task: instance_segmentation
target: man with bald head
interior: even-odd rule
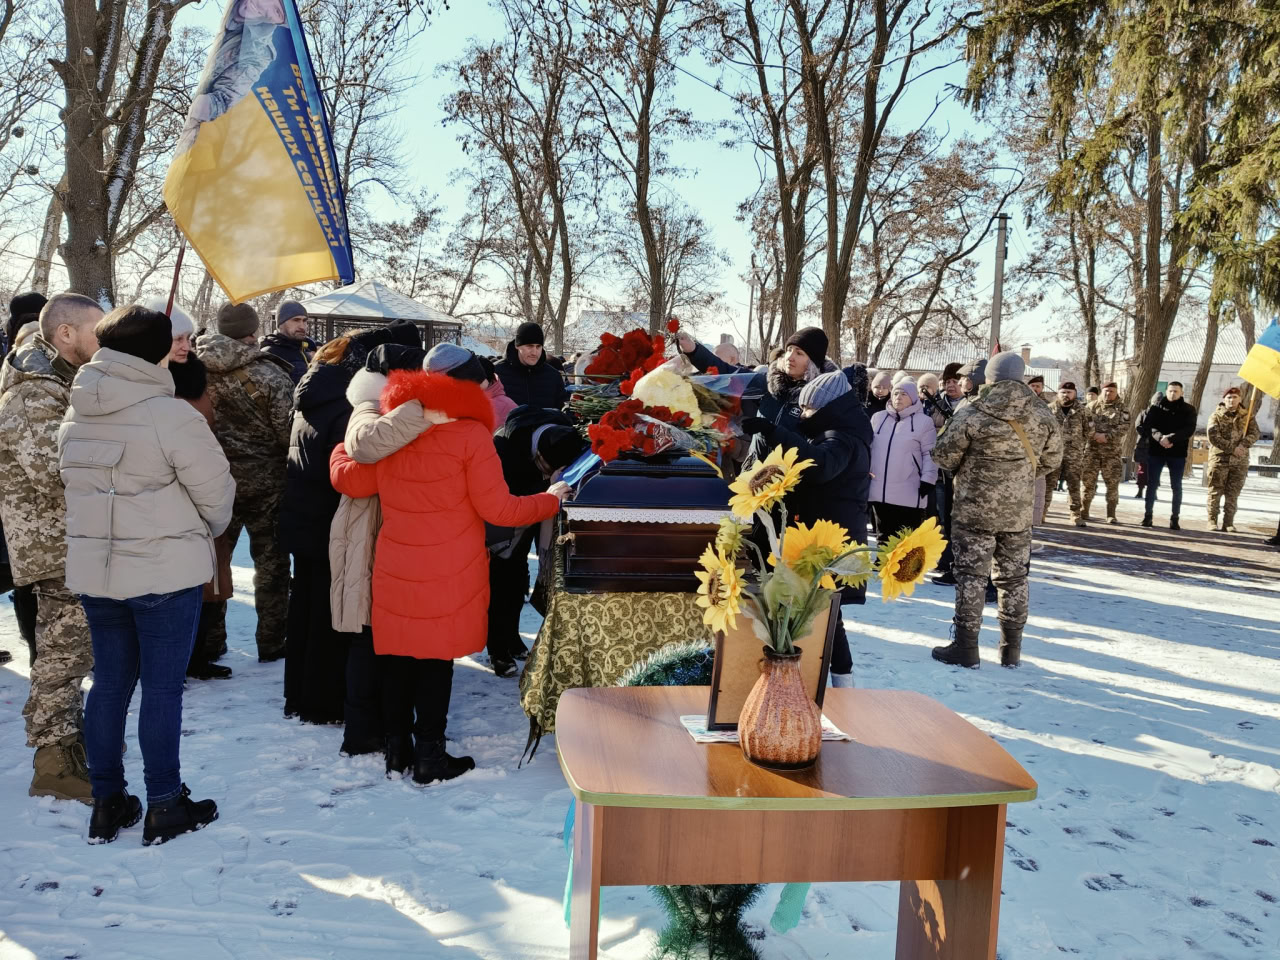
[[[40,331],[4,359],[0,375],[0,511],[15,585],[33,584],[37,600],[36,657],[30,672],[30,695],[24,709],[28,745],[36,749],[30,795],[92,802],[83,744],[81,684],[93,664],[88,625],[78,599],[65,586],[65,503],[57,450],[57,431],[69,404],[72,381],[79,367],[90,360],[98,346],[94,328],[104,312],[96,301],[70,292],[51,297],[39,314]]]

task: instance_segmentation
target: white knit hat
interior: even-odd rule
[[[177,338],[183,335],[192,335],[195,331],[194,321],[175,301],[169,314],[173,338]],[[167,297],[154,296],[141,301],[138,305],[152,312],[165,313],[169,302]]]

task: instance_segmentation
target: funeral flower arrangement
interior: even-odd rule
[[[568,407],[581,424],[594,452],[605,463],[624,455],[650,456],[669,451],[688,452],[705,458],[737,436],[734,422],[741,409],[737,396],[714,389],[719,373],[712,367],[708,377],[695,378],[685,357],[665,358],[666,338],[660,334],[652,336],[637,328],[620,337],[609,333],[602,334],[599,347],[585,373],[591,382],[576,387]],[[672,317],[666,328],[673,334],[679,332],[679,321]]]
[[[757,638],[778,654],[789,654],[840,585],[858,586],[878,576],[885,601],[913,592],[929,570],[934,569],[946,544],[933,516],[914,530],[899,532],[874,549],[851,542],[847,529],[827,520],[789,525],[784,500],[814,461],[798,459],[798,450],[777,447],[730,484],[729,513],[721,522],[714,544],[709,544],[700,559],[698,605],[704,608],[704,622],[717,632],[736,627],[737,614],[746,615]],[[750,536],[753,519],[759,521],[768,540],[768,560]],[[754,553],[756,573],[751,580],[738,562]]]

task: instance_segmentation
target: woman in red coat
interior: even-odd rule
[[[548,493],[516,498],[509,493],[492,439],[494,410],[480,383],[470,378],[473,363],[446,374],[394,370],[380,400],[384,412],[416,399],[427,410],[442,413],[448,421],[431,427],[405,448],[374,464],[357,464],[340,444],[331,455],[330,472],[334,489],[353,498],[380,496],[383,524],[377,538],[372,587],[372,631],[376,653],[384,656],[384,707],[388,729],[387,771],[403,772],[409,765],[410,734],[412,730],[414,781],[422,783],[451,779],[474,767],[472,758],[448,756],[444,739],[454,659],[484,650],[487,637],[488,561],[483,525],[524,526],[554,515],[569,488],[559,483]]]

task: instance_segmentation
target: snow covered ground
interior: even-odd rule
[[[910,601],[845,608],[859,686],[915,689],[940,700],[1000,740],[1040,783],[1038,800],[1010,808],[999,951],[1004,960],[1070,956],[1108,960],[1217,957],[1274,959],[1280,955],[1280,558],[1253,535],[1212,541],[1240,545],[1221,560],[1208,552],[1209,537],[1137,530],[1134,500],[1125,500],[1126,526],[1079,535],[1060,522],[1049,525],[1033,565],[1032,608],[1022,670],[1005,672],[992,664],[997,633],[990,609],[980,672],[935,666],[927,649],[948,633],[951,593],[926,583]],[[384,779],[380,758],[340,759],[340,728],[302,726],[282,718],[282,664],[259,665],[254,658],[247,549],[241,544],[231,618],[233,680],[190,685],[184,715],[183,773],[196,795],[217,798],[222,818],[203,832],[144,850],[137,827],[109,846],[86,845],[87,807],[26,797],[31,769],[19,712],[26,695],[26,654],[9,611],[0,611],[0,642],[16,659],[0,671],[0,958],[219,960],[226,958],[562,958],[568,953],[561,911],[566,862],[560,834],[569,797],[548,739],[532,765],[515,769],[527,730],[513,681],[494,678],[479,657],[457,668],[449,733],[480,767],[457,781],[424,789]],[[897,884],[814,885],[800,927],[783,937],[767,929],[780,887],[771,887],[750,914],[763,958],[893,957]],[[602,957],[637,960],[648,955],[663,917],[647,889],[605,890]],[[1280,484],[1252,481],[1239,521],[1257,531],[1274,531]],[[1183,526],[1202,528],[1203,489],[1190,483]],[[133,787],[141,789],[141,760],[132,721],[126,765]],[[538,619],[528,611],[524,627],[531,639]]]

